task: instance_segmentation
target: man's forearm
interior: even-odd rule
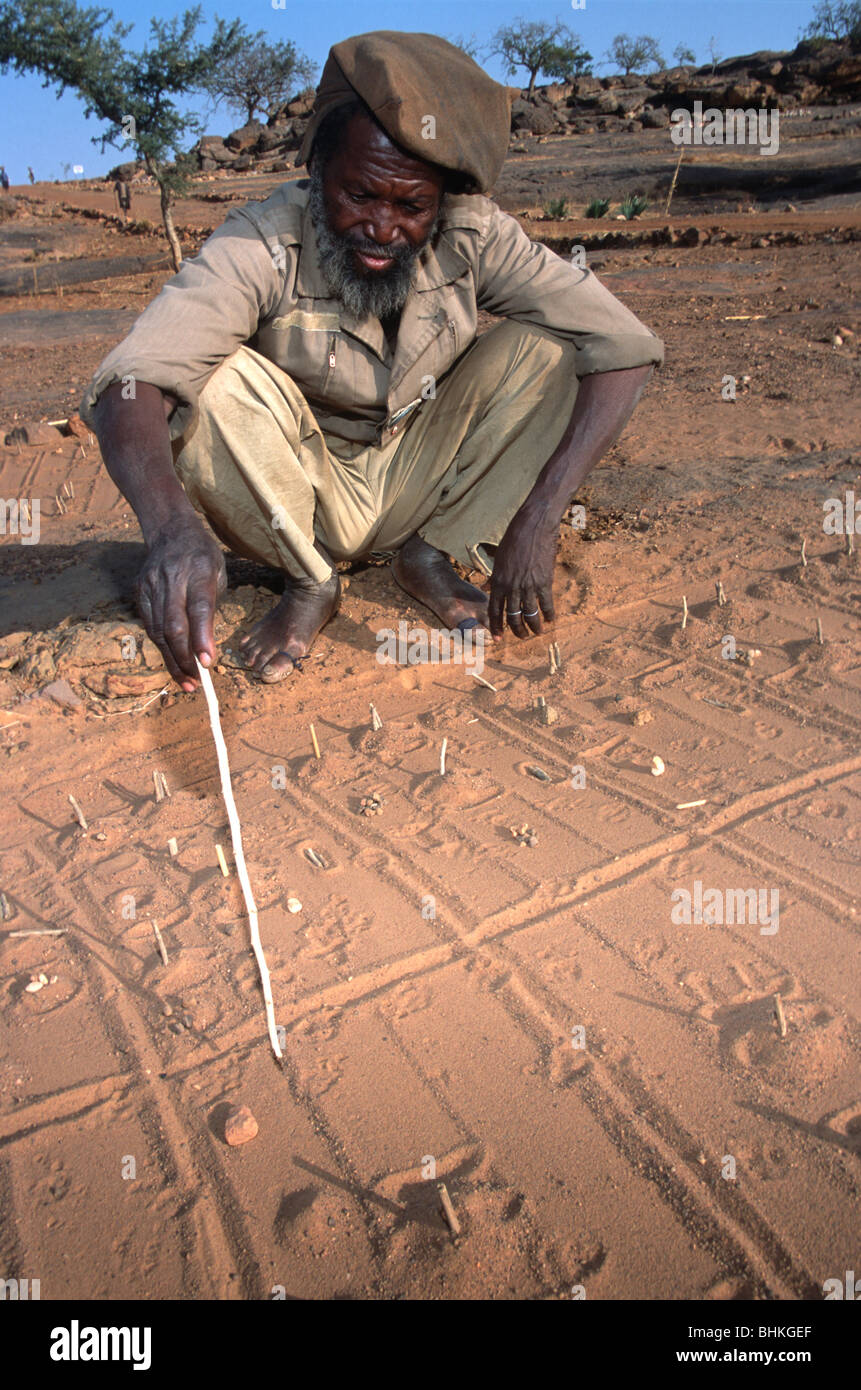
[[[110,385],[99,399],[95,413],[96,430],[106,469],[137,515],[145,540],[148,546],[165,527],[180,520],[197,520],[196,515],[174,471],[167,417],[175,402],[149,383],[137,382],[135,399],[123,398],[120,382]]]
[[[519,513],[520,518],[555,530],[582,481],[619,436],[631,415],[653,370],[652,364],[633,368],[594,374],[582,378],[571,419],[559,444],[544,467]]]

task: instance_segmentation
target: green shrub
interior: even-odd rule
[[[585,210],[585,216],[588,218],[600,218],[606,215],[610,206],[610,200],[603,198],[593,197],[590,201]]]
[[[623,216],[628,220],[635,218],[641,214],[648,207],[647,199],[641,195],[628,195],[622,202],[620,206],[620,210]]]
[[[543,210],[545,218],[552,220],[560,220],[568,217],[568,203],[566,198],[558,198],[556,199],[551,199],[544,203]]]

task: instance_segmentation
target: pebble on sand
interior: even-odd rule
[[[248,1107],[244,1105],[232,1107],[226,1118],[225,1125],[225,1139],[228,1145],[238,1146],[248,1142],[257,1136],[259,1128],[256,1120]]]

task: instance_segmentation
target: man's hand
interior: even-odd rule
[[[496,551],[490,590],[489,615],[491,635],[496,639],[503,634],[506,620],[517,637],[525,638],[543,631],[543,619],[551,623],[555,618],[552,589],[559,526],[544,518],[537,522],[524,513],[517,513],[510,523]]]
[[[195,690],[199,683],[195,661],[195,654],[206,667],[215,659],[214,614],[218,598],[227,585],[223,553],[196,517],[191,517],[164,529],[153,538],[136,586],[138,603],[147,633],[161,651],[170,675],[188,692]]]

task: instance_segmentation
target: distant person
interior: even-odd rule
[[[114,189],[118,204],[123,216],[124,223],[128,222],[129,214],[131,207],[131,190],[129,184],[124,180],[119,178],[115,180]]]
[[[28,176],[30,184],[33,185],[35,182],[35,175],[33,170],[31,166],[28,166]]]
[[[10,182],[9,177],[5,169],[5,166],[0,166],[0,184],[4,192],[9,190],[10,186]]]

